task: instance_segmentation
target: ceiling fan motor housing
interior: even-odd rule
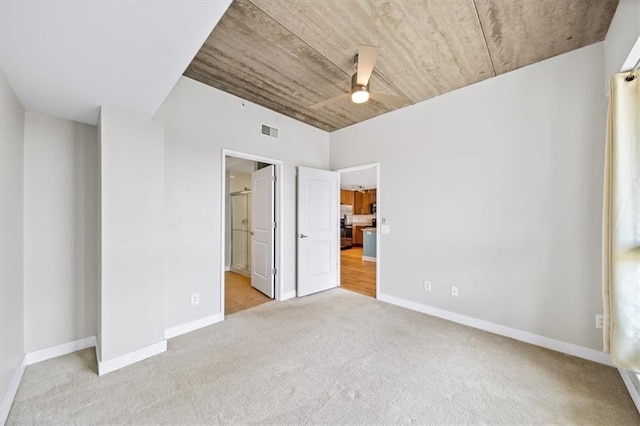
[[[368,85],[361,85],[357,83],[357,73],[352,75],[351,88],[351,93],[352,101],[356,103],[362,103],[366,102],[369,98],[369,89]]]

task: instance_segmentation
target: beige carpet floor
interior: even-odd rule
[[[389,305],[348,291],[338,289],[305,298],[266,304],[230,316],[223,322],[170,340],[168,352],[101,377],[97,376],[94,350],[89,349],[27,367],[7,424],[188,424],[245,423],[294,424],[310,423],[343,424],[419,423],[424,424],[558,424],[639,425],[640,418],[615,369]]]

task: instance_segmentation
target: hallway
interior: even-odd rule
[[[354,247],[350,249],[341,250],[341,288],[352,291],[357,293],[375,298],[376,296],[376,263],[362,260],[363,251],[363,247]]]

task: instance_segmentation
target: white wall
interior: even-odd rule
[[[640,40],[640,0],[620,0],[620,1],[604,42],[605,56],[605,79],[608,80],[612,75],[621,71],[626,60],[635,44]],[[638,51],[634,59],[637,60],[640,55]]]
[[[25,352],[32,352],[91,336],[96,335],[97,271],[98,148],[96,127],[27,111],[25,119],[24,190],[24,251],[25,315]]]
[[[23,298],[23,170],[24,109],[1,71],[0,74],[0,245],[0,401],[2,405],[0,416],[0,425],[6,418],[13,396],[10,391],[10,384],[15,375],[20,371],[24,353]]]
[[[98,202],[97,212],[96,231],[97,232],[96,239],[97,270],[97,274],[96,321],[96,349],[97,356],[100,356],[102,343],[102,255],[102,153],[101,155],[102,139],[101,110],[98,116],[98,122],[96,127],[98,147],[97,152],[98,167],[97,186],[97,191],[96,195]]]
[[[231,193],[244,190],[246,188],[252,189],[251,174],[239,172],[231,172],[230,175],[235,177],[230,178],[229,187],[229,192]]]
[[[167,255],[167,327],[173,327],[212,315],[220,313],[220,298],[221,236],[221,155],[224,148],[284,161],[283,230],[284,270],[280,272],[284,280],[284,292],[295,291],[295,168],[300,165],[312,167],[327,168],[329,160],[329,135],[325,132],[182,76],[156,117],[165,124],[165,152]],[[280,128],[280,140],[260,135],[260,126],[263,123]],[[200,293],[200,304],[192,307],[190,303],[190,293]]]
[[[100,118],[101,196],[101,273],[100,286],[101,308],[101,330],[100,361],[106,361],[146,347],[164,341],[165,263],[164,210],[164,145],[162,125],[153,119],[135,116],[103,107]]]
[[[380,161],[381,185],[377,193],[379,223],[385,217],[391,227],[390,235],[382,235],[381,292],[390,295],[601,351],[601,331],[594,327],[594,315],[602,312],[601,289],[601,205],[606,104],[603,89],[603,43],[598,43],[352,126],[331,134],[331,168],[338,168]],[[432,293],[422,291],[422,280],[433,281]],[[450,286],[459,286],[459,298],[450,297]]]

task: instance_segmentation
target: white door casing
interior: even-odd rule
[[[304,167],[298,167],[297,206],[298,231],[297,236],[297,257],[298,269],[297,292],[298,297],[304,296],[336,287],[338,283],[339,217],[339,175],[335,172]]]
[[[275,224],[274,220],[275,212],[274,203],[275,181],[275,166],[271,165],[252,173],[252,236],[251,240],[252,248],[251,285],[269,297],[274,298],[274,242]]]

